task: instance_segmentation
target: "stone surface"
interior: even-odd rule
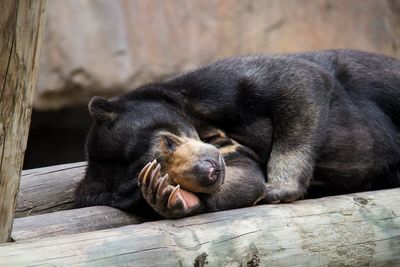
[[[396,57],[400,57],[400,0],[366,0],[362,1],[334,0],[239,1],[229,0],[197,1],[121,0],[116,1],[98,0],[93,1],[81,0],[71,1],[53,0],[48,3],[48,13],[47,26],[40,66],[40,73],[36,97],[34,103],[35,107],[45,109],[75,104],[86,104],[91,96],[97,94],[109,96],[128,90],[143,83],[163,78],[170,74],[180,72],[221,57],[247,53],[274,52],[283,52],[332,48],[352,48],[384,53]]]

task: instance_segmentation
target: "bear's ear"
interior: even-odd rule
[[[94,120],[97,122],[111,121],[115,119],[117,116],[117,112],[115,107],[113,103],[104,98],[98,96],[94,96],[90,101],[88,106],[89,112]]]

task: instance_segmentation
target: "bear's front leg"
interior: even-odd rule
[[[266,195],[264,202],[268,203],[291,202],[302,198],[305,194],[309,185],[310,177],[311,179],[314,163],[312,158],[313,150],[312,146],[306,146],[296,149],[290,147],[291,151],[280,149],[273,150],[270,157],[267,168],[268,178],[266,185]]]
[[[166,218],[181,218],[189,215],[196,211],[201,205],[200,199],[196,195],[191,192],[181,189],[179,185],[175,186],[170,184],[168,174],[161,176],[160,171],[160,166],[155,159],[154,161],[149,163],[143,168],[138,177],[138,183],[141,189],[143,197],[145,198],[147,202],[157,213]]]

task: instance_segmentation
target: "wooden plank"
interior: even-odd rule
[[[367,266],[400,266],[400,188],[386,190],[300,201],[290,204],[266,205],[207,214],[176,220],[167,220],[66,236],[55,238],[47,238],[39,241],[0,245],[0,262],[5,266],[148,266],[193,266],[195,261],[197,266]]]
[[[0,110],[0,244],[9,240],[12,227],[13,217],[23,161],[29,129],[33,96],[37,78],[37,68],[45,17],[45,0],[18,1],[14,0],[3,0],[0,5],[1,14],[0,23],[0,101],[1,105]]]
[[[15,213],[15,218],[31,215],[47,213],[62,210],[69,209],[73,206],[74,196],[74,191],[78,183],[84,176],[86,166],[86,162],[79,162],[77,163],[72,163],[23,171],[22,174]]]
[[[86,208],[61,211],[45,214],[15,219],[11,236],[14,241],[21,241],[31,239],[38,239],[46,237],[86,232],[123,226],[132,224],[136,224],[146,221],[142,218],[111,207],[99,206]]]

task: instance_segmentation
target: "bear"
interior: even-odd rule
[[[171,108],[169,104],[143,100],[133,107],[130,102],[118,97],[110,101],[96,96],[89,104],[89,110],[94,121],[86,142],[88,164],[85,177],[79,184],[75,192],[75,208],[96,205],[106,205],[144,216],[148,219],[169,218],[178,218],[201,213],[250,206],[262,200],[265,194],[265,178],[259,164],[259,159],[255,153],[225,135],[222,131],[203,125],[202,138],[183,114]],[[142,107],[150,108],[153,112],[141,113]],[[234,199],[238,194],[242,195],[240,200]],[[139,126],[141,131],[135,131]]]
[[[240,56],[223,59],[158,83],[147,84],[103,103],[97,103],[96,108],[100,111],[97,124],[88,135],[88,167],[84,183],[99,189],[96,197],[100,204],[104,198],[110,198],[113,205],[125,207],[143,200],[138,192],[137,177],[146,163],[153,160],[146,158],[149,147],[149,131],[157,132],[158,128],[171,129],[181,124],[180,120],[171,120],[165,114],[171,112],[180,113],[199,140],[206,125],[222,131],[228,136],[256,154],[266,180],[263,202],[270,203],[296,201],[315,188],[314,194],[338,194],[400,186],[400,62],[393,58],[373,53],[353,50],[340,49],[298,53]],[[119,183],[106,182],[112,176]],[[108,117],[107,122],[101,122],[103,117]],[[239,201],[240,197],[235,197],[234,201]],[[127,111],[132,116],[126,117]]]
[[[209,162],[214,160],[210,159],[212,148],[205,151],[207,157],[201,156],[198,152],[207,147],[204,143],[174,136],[176,146],[173,153],[168,152],[169,148],[165,148],[165,142],[160,142],[162,148],[156,145],[156,150],[163,155],[156,157],[165,164],[160,165],[156,160],[148,163],[139,174],[138,181],[143,196],[149,205],[160,215],[165,218],[178,218],[206,212],[218,211],[243,207],[251,206],[261,202],[265,195],[265,178],[258,163],[259,159],[254,152],[233,140],[220,131],[211,131],[206,143],[217,146],[222,160],[220,167],[214,164],[210,167]],[[222,172],[220,181],[215,182],[218,170]],[[166,173],[162,177],[161,173]],[[240,199],[235,198],[240,195]]]

